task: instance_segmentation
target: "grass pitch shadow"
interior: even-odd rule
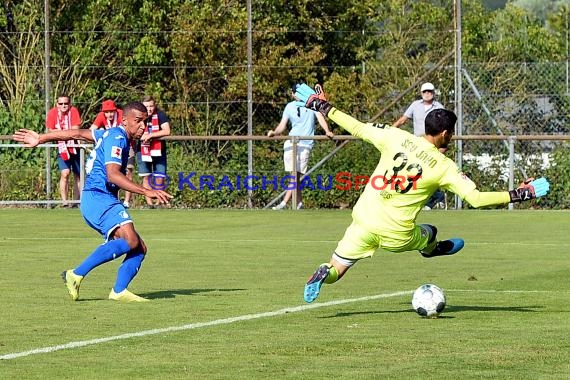
[[[463,305],[447,305],[444,311],[445,313],[454,312],[469,312],[474,311],[478,312],[482,311],[485,312],[489,311],[510,312],[517,312],[521,313],[536,312],[545,307],[537,305],[522,307],[524,306],[485,306]]]
[[[208,288],[210,289],[174,289],[157,291],[153,292],[139,293],[139,295],[145,298],[152,299],[162,299],[175,298],[178,296],[189,296],[198,294],[202,293],[219,292],[230,292],[243,291],[247,289],[236,288],[234,289]]]
[[[449,313],[472,312],[507,312],[528,313],[537,312],[545,307],[536,305],[523,307],[521,306],[484,306],[462,305],[447,305],[443,313],[439,318],[455,318]],[[336,318],[349,317],[358,315],[377,314],[413,313],[415,313],[414,309],[408,308],[398,310],[380,310],[372,311],[350,312],[339,312],[333,315],[319,317],[322,318]]]

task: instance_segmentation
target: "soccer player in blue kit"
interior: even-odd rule
[[[135,229],[131,217],[117,196],[120,189],[157,199],[159,203],[168,203],[172,196],[164,191],[144,188],[128,179],[125,174],[129,153],[130,141],[141,137],[146,128],[147,110],[143,103],[135,102],[124,107],[123,122],[120,126],[106,130],[87,130],[83,129],[58,131],[47,134],[39,134],[33,130],[21,129],[12,136],[13,140],[23,143],[27,147],[33,147],[46,142],[77,139],[94,142],[95,146],[86,164],[86,179],[81,199],[81,213],[87,224],[101,234],[105,241],[100,245],[77,267],[63,272],[62,278],[73,301],[78,299],[80,285],[85,276],[96,267],[124,255],[124,259],[118,270],[116,281],[109,295],[109,299],[124,302],[142,302],[148,300],[129,291],[127,287],[138,272],[147,251],[146,245]]]

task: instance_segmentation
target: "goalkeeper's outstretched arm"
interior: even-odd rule
[[[549,182],[544,178],[535,179],[529,178],[522,183],[518,188],[512,190],[501,192],[481,192],[475,189],[465,196],[465,200],[475,208],[508,203],[513,203],[526,201],[545,196],[549,191]]]

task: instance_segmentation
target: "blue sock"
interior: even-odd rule
[[[145,254],[141,251],[133,253],[128,253],[119,268],[115,285],[113,289],[115,293],[119,293],[127,288],[129,284],[138,272],[143,260],[144,260]]]
[[[83,276],[87,275],[91,270],[102,264],[112,260],[130,251],[130,247],[125,239],[119,239],[111,240],[96,248],[91,255],[86,258],[78,267],[73,270],[76,275]]]

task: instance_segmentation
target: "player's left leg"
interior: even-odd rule
[[[63,272],[62,271],[61,276],[67,288],[72,300],[75,301],[79,298],[79,290],[82,279],[83,281],[83,276],[76,275],[72,270],[67,270]]]
[[[423,257],[428,258],[439,256],[453,255],[462,249],[464,245],[464,240],[459,238],[455,238],[439,241],[437,239],[437,229],[435,226],[426,224],[421,224],[415,227],[417,231],[414,231],[414,239],[417,243],[419,252]]]
[[[115,259],[130,251],[138,245],[138,239],[114,238],[114,233],[118,230],[127,228],[129,225],[134,229],[129,215],[117,199],[109,195],[103,195],[97,192],[86,191],[81,206],[82,215],[89,226],[110,239],[96,248],[81,264],[74,269],[64,271],[61,275],[72,299],[77,300],[79,296],[79,289],[81,282],[86,275],[95,268],[102,264]]]
[[[335,252],[333,255],[329,263],[324,263],[319,266],[306,283],[304,291],[304,300],[309,303],[313,302],[318,296],[320,292],[320,289],[323,283],[332,284],[340,279],[356,261],[343,259],[339,257]]]
[[[110,293],[109,299],[126,302],[144,302],[148,300],[130,292],[127,288],[139,271],[145,256],[147,250],[146,246],[134,228],[135,227],[131,224],[116,231],[116,235],[117,237],[129,239],[131,238],[136,240],[138,244],[128,253],[119,268],[115,284]]]
[[[354,222],[347,228],[343,237],[339,242],[333,254],[329,263],[321,264],[316,270],[306,283],[304,293],[304,300],[309,303],[314,301],[318,296],[323,283],[331,284],[337,281],[359,260],[364,258],[371,257],[379,246],[380,242],[379,236],[366,230]]]
[[[119,268],[115,284],[109,295],[109,299],[126,302],[145,302],[149,300],[132,293],[127,288],[127,287],[137,274],[145,257],[145,253],[140,251],[136,252],[132,252],[128,253]]]

